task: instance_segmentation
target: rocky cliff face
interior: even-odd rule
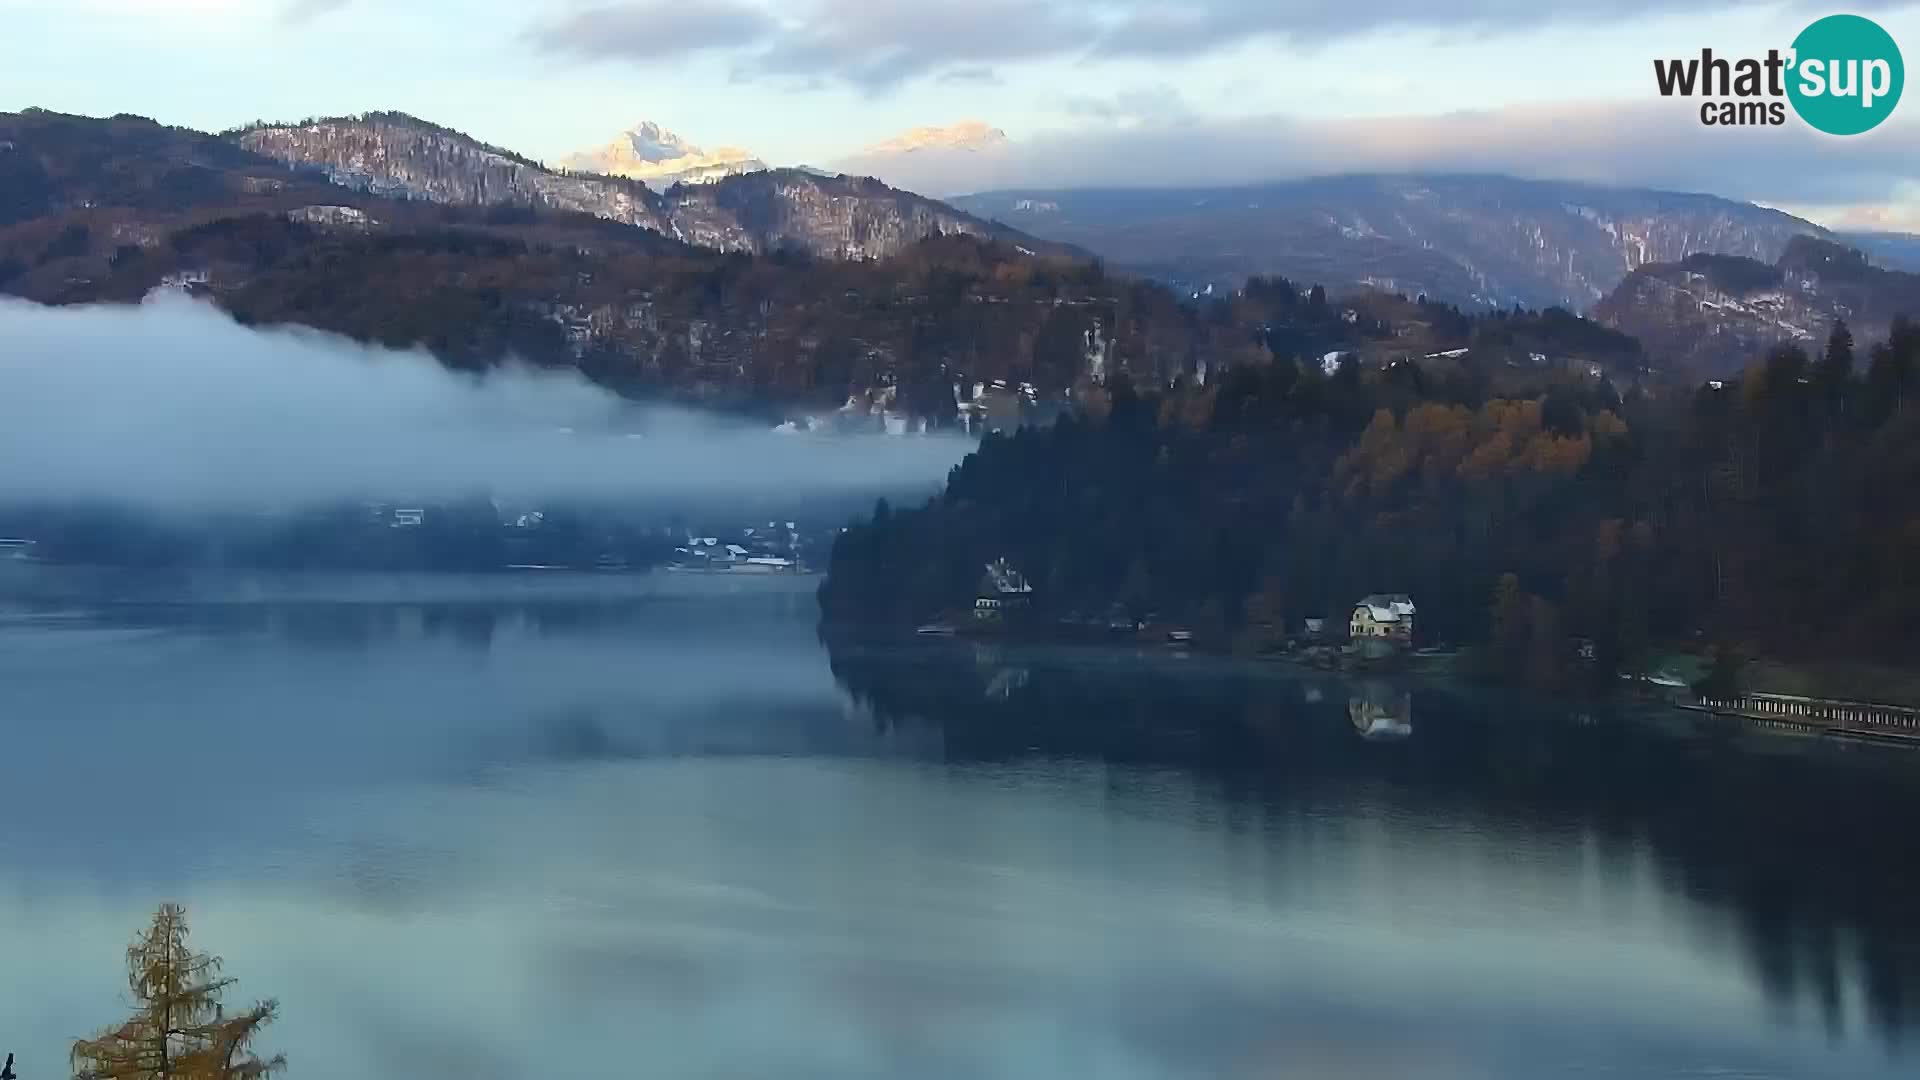
[[[1771,263],[1749,258],[1696,254],[1678,261],[1641,266],[1594,308],[1596,319],[1641,339],[1651,354],[1698,375],[1725,375],[1736,371],[1775,345],[1797,344],[1812,351],[1820,345],[1836,320],[1846,320],[1857,342],[1885,337],[1893,317],[1920,311],[1920,275],[1874,267],[1861,252],[1830,241],[1803,236],[1790,242],[1779,258]]]
[[[243,148],[280,161],[317,170],[339,185],[380,195],[468,206],[544,206],[587,214],[664,232],[658,197],[642,184],[627,179],[560,175],[501,149],[489,147],[463,135],[402,114],[370,114],[364,117],[322,120],[294,126],[252,128],[235,136]]]
[[[866,178],[818,175],[807,171],[783,169],[724,178],[711,184],[678,187],[669,195],[667,211],[675,236],[695,244],[726,250],[762,252],[784,249],[830,258],[863,259],[888,257],[931,235],[968,235],[1035,244],[1039,242],[935,202]]]
[[[699,185],[681,184],[662,196],[633,179],[558,173],[455,132],[397,113],[251,129],[234,136],[241,147],[292,165],[318,170],[337,184],[378,194],[470,206],[545,206],[618,221],[718,250],[752,252],[791,249],[826,258],[883,258],[932,235],[959,234],[998,238],[1035,249],[1057,247],[874,180],[789,169],[730,174]]]
[[[1127,267],[1192,287],[1229,287],[1256,273],[1324,283],[1329,289],[1370,286],[1473,305],[1590,307],[1637,267],[1706,252],[1775,260],[1797,234],[1826,235],[1824,229],[1784,213],[1708,196],[1485,176],[1374,175],[1325,178],[1231,189],[998,192],[953,200],[965,209],[1051,239],[1077,244]]]

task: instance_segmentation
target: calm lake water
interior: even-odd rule
[[[292,1077],[1145,1078],[1913,1077],[1919,1068],[1919,756],[1698,727],[1684,717],[1631,720],[1427,686],[1349,683],[1166,653],[984,649],[951,642],[832,650],[817,639],[811,581],[606,576],[163,579],[14,567],[0,584],[0,1050],[18,1053],[23,1080],[64,1076],[66,1042],[124,1014],[122,950],[159,900],[185,902],[200,946],[224,955],[243,995],[277,995],[285,1012],[265,1046],[289,1053]]]

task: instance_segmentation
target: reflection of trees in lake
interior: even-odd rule
[[[500,633],[539,637],[597,634],[624,626],[647,626],[658,612],[630,602],[584,603],[576,599],[514,601],[489,600],[469,602],[325,602],[279,601],[260,603],[197,604],[133,603],[109,607],[88,614],[91,624],[122,628],[162,628],[216,633],[267,634],[311,648],[360,649],[400,641],[443,641],[467,650],[486,651]]]
[[[1731,745],[1722,737],[1696,732],[1688,720],[1579,722],[1541,699],[1484,696],[1440,687],[1298,678],[1255,667],[1223,665],[1186,670],[1151,658],[1034,655],[1024,661],[1027,683],[1001,700],[983,693],[999,667],[978,665],[962,650],[935,647],[873,651],[835,647],[831,656],[836,677],[882,726],[909,723],[937,726],[949,757],[994,760],[1035,755],[1181,767],[1216,780],[1230,801],[1285,810],[1362,789],[1386,793],[1400,811],[1528,830],[1578,834],[1603,854],[1648,850],[1664,888],[1730,920],[1757,982],[1783,1013],[1837,1027],[1864,1022],[1893,1047],[1920,1013],[1920,921],[1912,900],[1920,884],[1920,846],[1908,830],[1920,816],[1920,763],[1883,751],[1760,740]],[[1418,740],[1354,738],[1409,729],[1416,696],[1422,719]]]

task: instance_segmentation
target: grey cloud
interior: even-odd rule
[[[611,4],[583,9],[535,29],[530,35],[535,44],[548,51],[600,58],[662,59],[705,50],[738,47],[761,41],[779,28],[778,22],[762,9],[729,0],[719,0],[695,5],[649,0],[645,3]]]
[[[1721,0],[1475,0],[1459,4],[1434,4],[1426,0],[1385,0],[1358,7],[1343,0],[1073,0],[1037,5],[1004,0],[935,4],[922,0],[810,0],[752,8],[739,0],[689,7],[663,0],[640,0],[597,6],[544,25],[531,34],[534,41],[551,51],[606,58],[654,60],[709,48],[733,52],[735,79],[774,79],[791,85],[820,86],[832,80],[879,92],[914,78],[950,80],[995,64],[1042,58],[1188,57],[1258,40],[1284,40],[1295,47],[1387,29],[1416,29],[1484,33],[1554,24],[1597,24],[1660,14],[1724,10]],[[1867,9],[1899,6],[1912,0],[1867,3]],[[1814,12],[1812,0],[1786,0]]]
[[[1794,121],[1782,127],[1717,129],[1701,126],[1692,106],[1657,100],[1646,104],[1542,106],[1395,118],[1308,121],[1278,117],[1225,121],[1167,120],[1127,127],[1105,124],[1093,129],[1038,136],[997,155],[922,161],[861,162],[883,180],[938,196],[993,189],[1135,186],[1214,186],[1247,184],[1349,172],[1497,172],[1529,177],[1697,191],[1772,203],[1857,203],[1891,199],[1903,183],[1920,182],[1920,112],[1900,114],[1870,135],[1841,139],[1823,136]],[[1120,108],[1109,101],[1089,104],[1089,110]]]
[[[211,306],[172,296],[134,308],[46,308],[0,299],[0,468],[10,497],[116,498],[157,506],[287,504],[364,495],[450,498],[478,490],[537,497],[622,498],[930,490],[971,447],[963,438],[892,437],[878,453],[870,438],[789,434],[682,410],[637,407],[572,372],[506,369],[482,377],[449,372],[423,353],[376,349],[306,330],[255,331],[238,326]]]
[[[1189,122],[1197,115],[1178,88],[1166,82],[1125,90],[1109,95],[1072,94],[1062,99],[1065,111],[1074,116],[1111,123],[1131,124]]]
[[[1015,0],[981,0],[965,4],[929,4],[921,0],[825,0],[758,60],[762,70],[800,75],[827,73],[861,86],[881,88],[920,74],[942,74],[952,69],[1063,53],[1085,44],[1088,29],[1084,19],[1067,7],[1028,4]]]
[[[711,48],[735,53],[734,78],[819,86],[830,80],[879,91],[918,76],[971,82],[991,77],[991,65],[1005,61],[1064,54],[1087,45],[1093,29],[1083,12],[1006,0],[987,0],[966,4],[929,4],[921,0],[826,0],[773,12],[731,1],[694,8],[657,0],[593,7],[531,30],[529,38],[546,51],[602,58],[658,59]]]
[[[948,85],[997,85],[1002,81],[994,68],[989,65],[976,65],[952,68],[939,75],[936,81]]]
[[[1621,0],[1607,4],[1590,0],[1471,0],[1465,3],[1435,4],[1425,0],[1379,0],[1360,7],[1344,0],[1207,0],[1197,3],[1165,3],[1154,0],[1123,0],[1103,29],[1095,51],[1108,55],[1185,57],[1255,38],[1284,37],[1303,44],[1388,29],[1420,28],[1478,32],[1529,28],[1552,23],[1596,23],[1671,12],[1724,11],[1724,4],[1707,0]]]

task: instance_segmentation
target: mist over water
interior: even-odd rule
[[[776,493],[791,497],[932,489],[972,447],[966,438],[795,434],[688,409],[634,404],[592,383],[575,371],[508,367],[480,375],[450,371],[424,352],[369,347],[309,329],[246,329],[206,303],[163,293],[136,307],[51,308],[0,299],[0,497],[110,499],[154,508],[309,503],[371,494],[430,500],[487,493],[565,499],[619,499]]]

